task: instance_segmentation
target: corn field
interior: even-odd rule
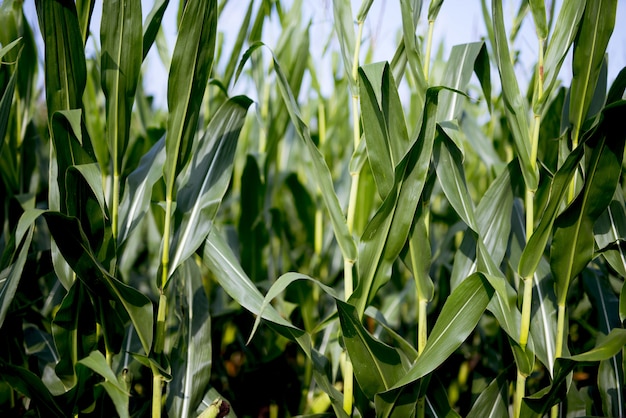
[[[619,16],[617,0],[476,0],[486,35],[446,49],[434,42],[433,31],[451,7],[464,7],[453,0],[325,0],[329,29],[322,57],[312,52],[311,25],[305,1],[163,0],[1,0],[0,21],[0,415],[34,417],[520,417],[626,417],[626,285],[626,182],[622,176],[626,138],[626,69],[614,68],[606,47],[625,16]],[[379,19],[372,4],[399,2],[400,19],[387,60],[375,61],[376,43],[369,30]],[[519,53],[521,24],[532,27],[534,61]],[[236,9],[234,36],[226,43],[224,12]],[[149,75],[155,61],[166,70],[163,81]],[[165,36],[165,23],[177,27],[174,40]],[[163,90],[163,104],[147,88]],[[29,7],[37,22],[25,18]]]

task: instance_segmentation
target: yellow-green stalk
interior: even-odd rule
[[[534,272],[528,276],[523,278],[524,291],[522,301],[522,311],[519,340],[521,348],[525,351],[528,341],[530,328]],[[543,71],[544,55],[544,38],[538,36],[538,53],[537,74],[535,87],[532,104],[536,112],[535,104],[540,99],[543,94],[544,70]],[[526,220],[526,242],[528,242],[534,231],[534,203],[535,191],[527,187],[525,194]],[[531,151],[530,160],[533,171],[537,166],[538,142],[541,123],[541,115],[534,112],[533,124],[531,134]],[[526,375],[518,368],[517,373],[516,390],[514,400],[514,418],[520,417],[522,400],[525,395]]]
[[[350,415],[352,411],[354,387],[353,368],[352,363],[347,355],[343,369],[344,377],[344,411]],[[358,187],[360,175],[358,171],[351,174],[352,178],[347,213],[347,225],[350,232],[353,233],[358,194]],[[355,88],[352,94],[353,124],[353,136],[354,150],[358,149],[360,141],[360,132],[358,103],[359,99],[358,88]],[[345,299],[348,300],[354,289],[353,279],[353,272],[354,260],[344,259],[344,289]],[[352,76],[355,86],[358,84],[358,75],[360,46],[364,21],[359,21],[354,53],[353,60]]]

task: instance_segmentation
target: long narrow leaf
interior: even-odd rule
[[[101,56],[101,79],[102,89],[106,98],[106,137],[114,169],[114,176],[120,176],[122,165],[129,139],[131,113],[140,72],[142,57],[141,53],[142,37],[142,19],[141,2],[114,0],[107,3],[106,11],[103,16],[100,28]],[[113,180],[119,182],[118,178]]]
[[[168,100],[169,116],[166,137],[166,151],[167,159],[164,168],[164,175],[169,194],[173,189],[175,180],[180,170],[188,161],[194,137],[196,133],[200,108],[213,62],[216,40],[217,14],[217,5],[215,0],[196,2],[187,2],[183,12],[176,44],[173,55],[168,82]]]
[[[390,389],[406,372],[402,364],[399,353],[393,348],[373,338],[364,328],[355,308],[347,303],[337,300],[337,304],[343,337],[352,363],[354,367],[355,375],[359,385],[369,399],[373,400],[376,394]]]
[[[522,168],[522,172],[527,187],[532,190],[536,189],[538,184],[538,173],[530,159],[530,137],[527,104],[520,91],[510,54],[507,37],[504,24],[501,0],[493,0],[492,5],[493,20],[495,39],[495,52],[502,85],[502,90],[505,103],[505,110],[507,121],[512,133],[516,151]]]
[[[554,236],[551,248],[551,267],[557,283],[556,290],[559,305],[564,305],[570,281],[581,272],[594,255],[594,244],[593,225],[609,205],[620,177],[626,139],[626,128],[621,121],[626,102],[610,107],[603,112],[604,119],[586,145],[590,151],[583,190],[567,209],[556,219]]]
[[[176,304],[181,314],[180,335],[172,354],[172,380],[168,386],[169,394],[167,398],[169,416],[186,417],[195,417],[194,413],[198,408],[208,388],[211,375],[212,356],[211,341],[211,319],[209,315],[210,306],[202,282],[202,275],[194,260],[189,259],[180,267],[180,278],[182,282],[179,298]]]
[[[381,286],[388,281],[390,269],[404,247],[409,234],[419,199],[426,183],[432,152],[435,133],[435,119],[438,94],[442,87],[428,89],[422,126],[419,136],[403,159],[395,169],[395,188],[387,197],[362,234],[361,241],[363,245],[358,263],[359,282],[349,301],[356,306],[360,317]]]
[[[599,0],[587,2],[575,43],[572,63],[573,73],[569,111],[569,120],[576,135],[578,134],[586,117],[595,91],[608,43],[614,28],[616,16],[617,0]]]
[[[176,210],[175,233],[171,247],[169,278],[181,263],[197,250],[207,236],[222,199],[228,187],[232,173],[233,162],[240,132],[243,126],[248,107],[253,102],[245,96],[238,96],[225,102],[215,114],[208,126],[205,135],[194,150],[192,160],[181,176],[187,181],[179,189]]]
[[[44,216],[53,237],[56,237],[59,247],[64,258],[76,273],[79,279],[83,281],[94,297],[107,297],[124,307],[121,311],[133,324],[141,341],[144,351],[149,354],[152,342],[153,326],[153,309],[151,301],[144,295],[113,277],[106,270],[97,260],[83,231],[78,219],[54,212],[46,212]]]
[[[431,372],[437,367],[456,350],[473,330],[484,312],[494,292],[492,287],[483,275],[479,273],[475,273],[462,282],[451,294],[447,299],[441,312],[430,334],[426,347],[409,371],[394,385],[394,389],[400,388],[425,376]]]

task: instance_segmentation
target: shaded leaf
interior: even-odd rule
[[[359,385],[367,397],[372,401],[376,394],[390,389],[406,372],[403,366],[398,352],[393,348],[373,338],[364,328],[354,307],[344,302],[336,300],[344,341],[354,368],[355,376]]]
[[[132,322],[139,337],[145,352],[149,353],[152,342],[153,326],[153,309],[151,301],[145,296],[133,288],[121,282],[109,274],[105,268],[98,262],[93,252],[78,220],[56,212],[47,212],[43,215],[53,237],[56,237],[59,248],[64,258],[88,288],[92,296],[97,298],[102,297],[109,298],[114,304],[119,304],[124,307],[120,312]]]
[[[208,388],[211,375],[212,355],[210,306],[202,282],[202,275],[194,260],[189,259],[179,268],[180,289],[175,302],[176,309],[180,311],[181,319],[179,336],[171,356],[172,362],[172,380],[168,386],[169,393],[167,399],[169,416],[182,417],[195,417],[194,413],[200,405],[203,397]]]
[[[626,139],[626,129],[621,121],[625,102],[621,105],[611,106],[605,109],[602,122],[585,144],[590,153],[587,163],[585,183],[581,192],[562,214],[556,219],[554,236],[551,248],[551,268],[557,283],[556,288],[557,298],[559,305],[564,305],[570,281],[581,272],[594,255],[594,244],[593,225],[600,215],[605,211],[611,200],[620,177]]]

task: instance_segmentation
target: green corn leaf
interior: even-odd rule
[[[181,315],[180,332],[171,356],[172,380],[168,386],[167,408],[169,416],[186,417],[195,417],[194,413],[200,405],[203,397],[209,386],[212,358],[210,305],[202,283],[202,274],[195,261],[188,258],[179,270],[180,285],[174,303]]]
[[[421,54],[417,44],[416,33],[417,24],[422,4],[422,0],[400,0],[401,13],[402,19],[402,30],[403,36],[402,41],[402,45],[406,59],[408,70],[417,84],[415,93],[417,96],[416,100],[418,106],[422,103],[424,103],[426,91],[428,87],[424,74]],[[398,74],[394,74],[399,83],[401,78]]]
[[[418,138],[396,168],[394,177],[396,184],[363,232],[361,239],[363,245],[357,265],[359,282],[349,300],[354,305],[361,316],[379,288],[388,281],[390,269],[405,245],[421,195],[427,180],[435,133],[435,120],[438,94],[442,87],[428,89],[421,131]]]
[[[11,258],[12,263],[5,268],[0,264],[0,277],[0,329],[3,324],[12,301],[16,293],[26,262],[34,231],[34,226],[31,222],[25,237],[20,236],[16,233],[15,244],[15,252]]]
[[[378,63],[359,68],[361,116],[368,157],[380,197],[384,199],[392,189],[394,184],[394,170],[406,152],[409,145],[409,140],[404,119],[404,114],[396,85],[387,63]]]
[[[490,94],[490,77],[485,68],[486,62],[488,58],[484,42],[476,42],[464,44],[454,46],[447,61],[446,66],[441,84],[453,90],[461,91],[465,91],[474,71],[482,75],[480,81],[485,91],[486,96]],[[437,116],[438,122],[460,119],[464,97],[454,91],[443,91],[441,94]],[[490,101],[490,97],[486,98]]]
[[[486,389],[482,391],[476,400],[466,418],[495,418],[508,416],[508,384],[505,373],[501,373],[488,385]]]
[[[169,278],[181,263],[195,252],[207,236],[222,199],[229,185],[237,143],[251,100],[245,96],[238,96],[228,100],[222,105],[211,120],[203,137],[194,149],[192,161],[181,174],[183,181],[178,192],[176,211],[175,234],[171,245]]]
[[[141,2],[114,0],[107,3],[106,11],[103,16],[100,28],[101,56],[101,81],[102,89],[106,98],[106,138],[114,168],[113,175],[117,177],[121,174],[123,161],[128,144],[132,109],[142,61],[141,49],[142,41],[142,17]],[[120,182],[115,177],[113,182]]]
[[[67,411],[63,411],[59,405],[43,383],[40,377],[25,368],[6,363],[4,360],[0,360],[0,381],[4,381],[12,388],[30,399],[33,403],[40,416],[53,417],[60,418],[67,417]]]
[[[72,166],[68,170],[68,175],[73,172],[77,172],[85,181],[98,202],[103,217],[107,216],[107,212],[105,198],[102,183],[102,175],[100,170],[100,166],[96,163],[89,164],[84,164]]]
[[[541,417],[554,405],[559,402],[566,396],[568,375],[579,362],[597,362],[610,359],[621,351],[626,344],[626,330],[621,329],[614,329],[606,336],[600,336],[597,340],[595,348],[589,351],[576,355],[558,358],[556,361],[554,377],[550,386],[543,389],[531,396],[524,398],[522,406],[521,417],[537,418]]]
[[[600,0],[587,2],[578,33],[575,40],[572,66],[573,73],[569,111],[569,121],[572,125],[574,135],[578,135],[587,116],[597,84],[609,39],[613,31],[616,17],[617,0]]]
[[[175,180],[181,168],[186,165],[189,159],[193,141],[196,134],[200,108],[213,62],[216,41],[217,9],[216,0],[199,2],[187,2],[183,12],[179,32],[173,54],[168,81],[168,102],[169,116],[165,141],[167,158],[164,167],[164,176],[167,187],[168,198],[172,198],[173,189]]]
[[[544,58],[544,93],[538,100],[538,104],[542,105],[548,102],[559,74],[561,67],[578,31],[579,24],[585,8],[586,0],[572,0],[566,4],[562,4],[554,29],[547,46]],[[537,115],[542,113],[542,108],[536,110]]]
[[[440,184],[448,200],[460,218],[474,231],[478,231],[477,222],[475,218],[474,204],[470,197],[466,182],[462,163],[463,157],[461,152],[440,127],[437,138],[434,145],[433,157],[436,165],[437,176]]]
[[[11,109],[11,105],[13,100],[15,89],[16,81],[16,77],[14,72],[10,78],[3,92],[0,101],[0,151],[1,153],[4,146]]]
[[[86,44],[89,34],[89,29],[92,16],[96,1],[94,0],[77,0],[76,3],[77,14],[79,18],[80,27],[81,31],[83,44]]]
[[[93,152],[89,138],[82,127],[78,130],[74,128],[74,135],[66,124],[72,124],[72,118],[60,116],[58,112],[66,111],[77,112],[82,108],[82,97],[86,83],[86,70],[85,57],[76,8],[74,2],[64,0],[38,1],[36,3],[40,26],[45,44],[45,53],[44,62],[47,110],[58,164],[58,178],[51,176],[50,183],[57,181],[60,193],[60,203],[51,198],[50,208],[65,210],[66,195],[65,186],[66,169],[71,165],[93,162]]]
[[[333,0],[334,28],[336,34],[339,40],[342,60],[343,60],[344,72],[348,75],[348,79],[350,90],[355,94],[358,90],[356,80],[353,79],[352,74],[353,67],[355,46],[354,19],[352,14],[351,1],[343,0]]]
[[[357,14],[357,19],[356,17],[357,22],[361,22],[365,21],[365,20],[374,1],[375,0],[364,0],[361,2],[361,6],[358,13]]]
[[[315,180],[321,192],[322,197],[330,216],[336,238],[345,259],[350,260],[356,260],[357,256],[356,244],[347,227],[346,219],[340,206],[338,198],[335,192],[330,172],[322,154],[316,146],[310,136],[309,128],[301,118],[299,108],[284,73],[275,57],[274,59],[274,69],[276,73],[279,89],[288,111],[292,123],[298,135],[303,141],[307,149],[312,160],[313,166],[312,176]]]
[[[50,118],[59,110],[80,109],[82,105],[82,96],[86,81],[86,66],[81,34],[75,5],[73,1],[65,0],[39,0],[35,2],[45,46],[45,53],[44,68],[48,114]]]
[[[52,333],[58,351],[59,359],[55,367],[56,374],[61,380],[66,391],[74,387],[79,382],[75,367],[78,360],[97,348],[97,343],[95,317],[93,306],[90,302],[86,286],[81,281],[75,281],[64,298],[52,322]]]
[[[520,276],[525,277],[530,277],[535,272],[546,247],[558,211],[579,163],[583,156],[583,147],[579,147],[570,153],[565,161],[554,176],[550,188],[550,198],[538,224],[530,238],[522,253],[518,269]]]
[[[582,273],[584,287],[597,314],[598,331],[605,335],[615,328],[621,328],[618,312],[618,300],[606,277],[596,270],[587,270]],[[602,401],[602,405],[605,416],[620,416],[624,414],[626,407],[624,384],[624,371],[622,367],[621,355],[620,354],[600,362],[598,373],[598,388]]]
[[[622,241],[626,239],[626,208],[624,204],[625,199],[621,188],[617,187],[613,197],[607,208],[602,214],[593,226],[595,241],[597,246],[602,252],[603,257],[608,261],[612,268],[616,270],[622,277],[626,277],[626,248],[622,245]]]
[[[417,209],[415,218],[408,242],[410,262],[408,264],[412,272],[414,277],[419,300],[431,301],[434,295],[434,284],[429,274],[431,264],[432,252],[428,234],[428,214],[427,205],[421,204]]]
[[[357,256],[356,244],[347,227],[347,223],[334,188],[330,171],[323,156],[311,138],[309,129],[300,116],[299,108],[287,79],[275,56],[273,62],[276,73],[279,89],[292,123],[298,135],[303,141],[312,160],[313,168],[311,175],[319,187],[325,205],[329,213],[337,241],[345,259],[356,260]],[[264,45],[261,41],[251,45],[242,58],[235,77],[237,79],[242,70],[245,63],[256,49]]]
[[[145,296],[129,286],[121,282],[109,274],[96,258],[78,220],[56,212],[47,212],[43,215],[46,220],[52,236],[54,237],[64,258],[76,273],[79,279],[83,281],[93,297],[99,298],[103,297],[120,304],[123,308],[120,312],[131,321],[139,337],[145,352],[149,353],[152,342],[153,326],[153,309],[151,301]]]
[[[344,302],[336,300],[344,341],[354,368],[355,376],[359,385],[369,399],[373,400],[376,394],[390,389],[406,372],[402,364],[399,353],[393,348],[373,338],[364,328],[354,307]]]
[[[92,370],[97,373],[105,379],[100,385],[102,385],[112,401],[120,418],[125,418],[129,417],[129,404],[130,394],[127,389],[125,384],[119,380],[107,362],[104,356],[100,351],[94,350],[86,357],[78,361],[78,363]]]
[[[246,39],[251,20],[254,2],[250,2],[248,9],[240,25],[240,29],[235,42],[231,51],[231,57],[224,72],[224,77],[223,79],[224,85],[228,86],[232,79],[236,67],[237,61],[240,57],[243,45]]]
[[[400,380],[396,381],[392,389],[397,389],[416,381],[430,373],[449,357],[463,342],[471,333],[482,316],[494,292],[493,288],[482,274],[476,272],[462,282],[448,297],[430,334],[425,348],[412,367]]]
[[[165,152],[165,139],[163,136],[159,141],[154,144],[149,151],[141,159],[135,170],[127,177],[124,189],[124,194],[121,200],[119,211],[120,211],[120,219],[117,246],[121,247],[149,209],[150,201],[152,192],[152,188],[157,181],[161,178],[166,157]]]
[[[545,4],[545,0],[530,0],[528,1],[535,25],[535,27],[538,38],[542,39],[546,39],[548,35],[548,28],[546,16]]]
[[[142,46],[142,61],[144,60],[153,44],[161,27],[161,23],[165,12],[169,3],[169,0],[155,0],[152,7],[146,19],[146,23],[144,24],[144,28]]]
[[[501,0],[493,0],[492,5],[493,21],[495,40],[495,53],[502,86],[502,92],[505,104],[505,111],[509,127],[513,136],[516,151],[522,168],[522,172],[527,188],[535,190],[538,184],[538,173],[530,157],[530,137],[527,104],[520,91],[510,54],[507,35],[504,24]]]
[[[607,94],[606,103],[608,105],[614,102],[618,101],[622,99],[626,90],[626,66],[620,70],[609,90]]]
[[[263,314],[270,304],[272,300],[285,291],[290,285],[296,281],[303,280],[311,281],[312,282],[326,293],[335,299],[339,300],[339,297],[333,288],[327,286],[315,279],[303,274],[291,272],[282,275],[274,282],[263,299],[263,302],[258,315],[255,320],[248,342],[250,343],[261,321]]]
[[[256,315],[260,315],[263,308],[264,300],[263,296],[247,276],[243,270],[232,250],[219,234],[214,229],[209,235],[204,246],[203,263],[210,268],[224,290],[243,307]],[[330,397],[334,412],[340,417],[344,418],[348,416],[343,409],[343,395],[333,386],[326,373],[327,361],[322,355],[312,348],[312,343],[308,334],[296,327],[281,316],[275,308],[270,304],[263,309],[262,318],[271,324],[272,328],[285,337],[297,342],[307,357],[312,361],[316,383]]]
[[[594,244],[593,225],[609,205],[620,177],[626,139],[626,130],[621,120],[626,102],[607,107],[603,113],[604,118],[599,127],[584,144],[590,154],[588,158],[585,183],[581,192],[562,214],[555,221],[555,229],[551,251],[551,266],[556,282],[556,292],[559,305],[564,305],[570,281],[581,272],[594,255]]]
[[[622,286],[620,294],[619,306],[619,310],[620,320],[621,320],[623,324],[626,320],[626,284],[625,282]]]
[[[428,11],[428,20],[431,21],[435,21],[437,17],[443,3],[443,0],[431,0]]]

